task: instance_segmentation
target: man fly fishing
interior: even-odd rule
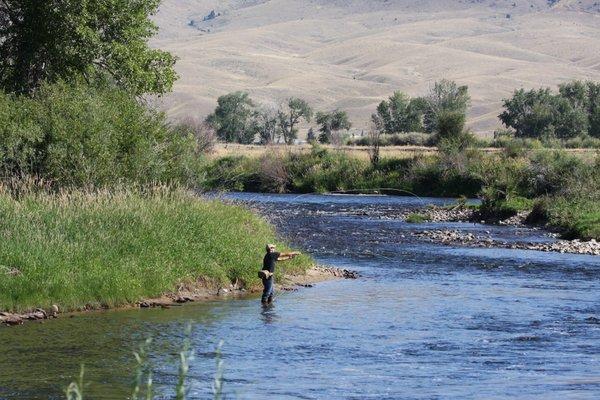
[[[266,253],[263,260],[263,267],[258,276],[262,279],[264,289],[262,294],[261,303],[264,305],[269,304],[273,302],[274,288],[274,275],[276,262],[290,260],[302,253],[297,252],[283,253],[275,252],[276,246],[272,244],[268,244],[266,247]]]

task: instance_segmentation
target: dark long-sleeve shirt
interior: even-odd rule
[[[263,260],[263,270],[267,270],[272,273],[276,272],[275,271],[275,266],[276,262],[280,256],[280,252],[270,252],[265,255],[265,256]]]

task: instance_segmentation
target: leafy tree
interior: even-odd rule
[[[437,134],[439,139],[444,139],[456,137],[460,136],[465,131],[466,118],[465,114],[459,111],[448,111],[444,110],[437,115]]]
[[[588,107],[589,129],[589,135],[595,137],[600,138],[600,82],[592,82],[587,82],[588,89],[589,103]]]
[[[279,140],[280,135],[280,131],[278,129],[278,123],[277,114],[273,111],[269,109],[263,109],[256,112],[254,116],[254,121],[255,129],[259,136],[261,144],[270,144],[275,142]]]
[[[556,96],[554,99],[554,122],[553,120],[554,135],[558,138],[565,139],[580,136],[587,135],[588,131],[588,116],[585,110],[573,105],[569,100],[561,96]]]
[[[219,139],[226,142],[232,142],[248,144],[253,142],[256,134],[256,126],[253,120],[254,113],[254,105],[247,92],[235,92],[219,97],[217,101],[218,104],[213,114],[207,117],[206,122],[215,129]]]
[[[422,123],[424,110],[422,100],[418,98],[412,99],[404,93],[397,91],[387,100],[382,101],[377,108],[377,113],[372,116],[373,121],[384,130],[384,132],[390,134],[406,132],[421,132],[423,129]]]
[[[429,133],[437,132],[438,128],[437,124],[439,120],[438,116],[442,113],[461,113],[466,116],[470,103],[470,99],[467,86],[458,86],[454,81],[446,80],[442,80],[435,83],[429,94],[422,100],[425,107],[424,119],[425,131]]]
[[[587,121],[588,135],[596,137],[600,137],[600,83],[596,83],[591,81],[586,82],[578,81],[573,81],[559,86],[559,92],[561,96],[565,98],[570,102],[574,109],[579,110],[587,115]]]
[[[588,111],[589,113],[589,132],[590,136],[600,138],[600,83],[594,82],[587,82],[588,87],[589,105]]]
[[[159,0],[0,0],[0,87],[8,92],[31,93],[44,81],[54,82],[59,80],[70,81],[77,76],[84,76],[88,82],[107,79],[136,95],[151,93],[161,94],[170,90],[177,76],[174,70],[175,58],[167,52],[150,48],[146,42],[157,32],[157,27],[150,17],[158,10]]]
[[[297,137],[298,131],[297,126],[302,118],[309,123],[313,115],[313,110],[306,101],[298,98],[290,98],[287,103],[286,107],[279,110],[278,117],[279,127],[287,144],[292,144]]]
[[[314,130],[311,126],[311,128],[309,128],[307,135],[307,142],[313,144],[311,143],[315,143],[317,138],[316,137],[315,132],[314,134]]]
[[[573,105],[582,99],[572,101],[567,98],[552,93],[549,88],[526,91],[522,89],[515,91],[512,98],[504,100],[504,111],[499,117],[505,126],[514,129],[516,137],[530,137],[528,138],[555,136],[561,138],[568,138],[586,134],[588,122],[585,112],[577,106]]]
[[[332,143],[333,134],[338,132],[341,130],[349,130],[352,125],[349,119],[347,112],[339,110],[336,110],[331,112],[321,112],[317,113],[316,120],[320,127],[319,143]]]
[[[562,97],[568,100],[575,107],[586,111],[589,107],[589,103],[588,88],[585,82],[579,81],[573,81],[568,83],[559,85],[559,92]]]

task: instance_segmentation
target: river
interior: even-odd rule
[[[222,339],[226,398],[253,399],[600,399],[600,257],[519,250],[435,245],[412,235],[417,230],[448,228],[487,234],[503,240],[553,241],[541,231],[512,227],[493,227],[468,223],[408,224],[392,218],[396,212],[430,203],[445,204],[452,200],[367,196],[309,196],[240,194],[229,196],[251,203],[274,222],[282,235],[324,264],[360,271],[361,279],[323,282],[312,288],[278,294],[275,306],[263,310],[256,297],[191,304],[166,310],[126,310],[95,313],[10,328],[0,327],[0,399],[59,399],[84,362],[89,399],[121,399],[128,394],[134,362],[132,352],[145,337],[154,337],[151,355],[159,398],[171,398],[177,375],[177,354],[184,338],[185,326],[191,321],[193,329],[191,340],[196,353],[189,370],[190,399],[210,398],[212,379],[215,371],[214,350]]]

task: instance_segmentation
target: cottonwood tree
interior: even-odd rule
[[[157,12],[160,0],[0,0],[0,88],[8,92],[31,93],[37,89],[43,81],[70,81],[77,76],[82,76],[89,82],[99,79],[112,81],[122,88],[136,95],[147,93],[161,94],[170,90],[177,76],[173,68],[176,60],[170,53],[148,47],[148,41],[157,31],[157,27],[150,17]]]
[[[575,110],[579,110],[587,115],[587,133],[591,136],[600,137],[600,83],[589,81],[585,82],[579,81],[573,81],[559,86],[559,91],[560,95],[569,101]]]
[[[313,115],[313,111],[309,104],[304,100],[297,98],[290,98],[285,106],[280,109],[278,113],[278,124],[286,144],[292,144],[297,137],[298,131],[297,124],[303,119],[307,122],[311,121]]]
[[[278,128],[277,112],[267,108],[263,108],[263,109],[256,111],[254,115],[254,122],[255,130],[258,134],[261,144],[271,144],[279,141],[281,132]]]
[[[580,108],[581,104],[577,98],[569,99],[560,95],[556,95],[548,88],[526,91],[522,89],[515,91],[510,99],[505,99],[503,105],[505,110],[498,116],[505,126],[514,129],[516,137],[526,137],[530,138],[549,137],[568,138],[586,134],[588,130],[588,118],[584,110]]]
[[[421,98],[416,98],[412,99],[407,95],[397,90],[388,100],[383,101],[377,106],[376,116],[381,122],[381,127],[385,133],[390,134],[408,132],[423,132],[423,116],[425,108],[425,101]]]
[[[253,120],[255,114],[254,105],[247,92],[235,92],[219,97],[217,101],[218,104],[214,112],[206,118],[206,122],[215,129],[219,139],[226,142],[234,142],[244,144],[248,144],[253,142],[256,134],[256,126]]]
[[[344,130],[349,130],[352,126],[348,116],[347,112],[339,110],[335,110],[331,112],[319,112],[316,117],[316,121],[320,126],[319,142],[325,144],[340,141],[338,135],[339,131]]]
[[[466,115],[470,103],[470,99],[467,86],[458,86],[455,81],[442,80],[435,83],[430,92],[424,99],[425,103],[424,122],[425,131],[429,133],[437,133],[439,118],[442,114],[447,115],[450,113],[458,113]]]

